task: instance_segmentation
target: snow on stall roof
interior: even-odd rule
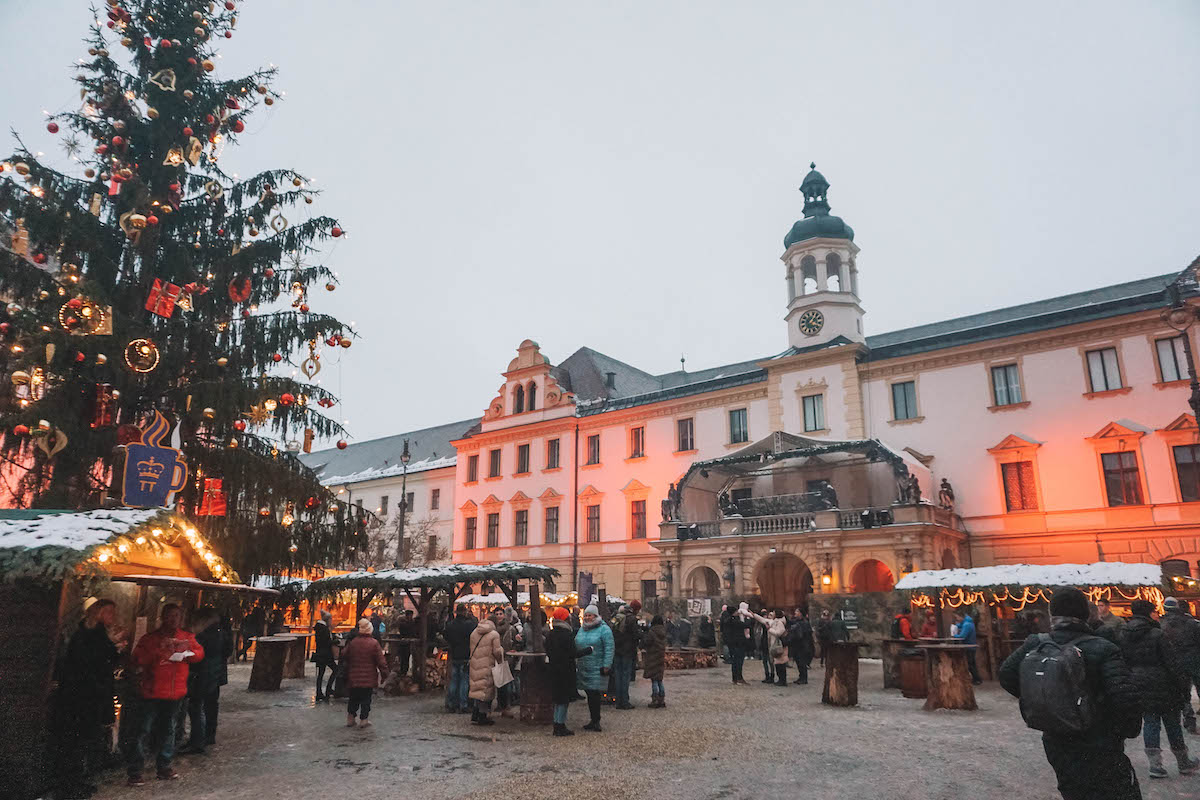
[[[251,587],[262,589],[278,589],[285,585],[297,585],[301,588],[306,588],[311,583],[308,579],[283,576],[261,575],[256,575],[251,582]]]
[[[113,509],[81,512],[24,512],[25,518],[6,518],[0,513],[0,549],[31,549],[43,547],[57,547],[82,551],[106,542],[113,537],[146,523],[166,509]]]
[[[402,464],[396,464],[380,468],[371,468],[348,474],[322,477],[321,481],[323,485],[333,485],[363,482],[373,480],[401,476],[405,471]],[[456,456],[431,458],[409,463],[406,472],[410,474],[456,466]]]
[[[486,595],[476,594],[468,594],[460,597],[454,602],[458,604],[479,605],[506,605],[510,602],[507,596],[501,592],[495,592]],[[543,592],[541,596],[550,604],[562,604],[570,595],[551,592]],[[518,592],[518,603],[523,606],[529,603],[529,592]],[[614,603],[625,604],[624,600],[618,597],[609,595],[607,599],[610,604]],[[581,605],[585,605],[599,602],[599,594],[594,594],[588,604],[577,603]]]
[[[338,591],[344,588],[368,586],[373,584],[382,587],[446,587],[457,583],[512,579],[553,577],[559,574],[557,570],[543,565],[512,561],[491,564],[454,564],[391,569],[374,572],[362,570],[320,579],[310,584],[310,589],[322,591]]]
[[[1014,564],[983,567],[916,571],[902,578],[894,587],[898,590],[963,587],[978,589],[988,587],[1013,586],[1156,586],[1162,583],[1162,568],[1155,564],[1108,562],[1099,562],[1091,564],[1068,564],[1046,565]]]

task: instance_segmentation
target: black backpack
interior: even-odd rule
[[[1081,641],[1095,637],[1084,635],[1060,645],[1047,634],[1039,634],[1036,646],[1027,653],[1020,666],[1020,711],[1028,727],[1051,734],[1076,735],[1084,733],[1093,727],[1097,718],[1097,703],[1087,680],[1085,657],[1077,645]]]
[[[903,638],[902,635],[900,617],[893,618],[891,629],[891,638],[897,640]]]

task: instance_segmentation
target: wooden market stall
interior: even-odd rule
[[[529,582],[528,600],[532,611],[540,609],[541,592],[538,582],[549,582],[560,573],[555,569],[541,565],[510,561],[487,565],[457,564],[397,569],[376,572],[360,571],[323,578],[310,583],[307,593],[311,601],[337,597],[346,590],[355,592],[356,619],[360,617],[376,597],[403,592],[415,608],[417,636],[415,653],[426,653],[428,631],[427,618],[434,596],[444,592],[451,607],[476,585],[486,583],[499,587],[510,604],[520,605],[520,582]],[[414,676],[420,689],[424,689],[426,682],[426,659],[417,657],[414,666]],[[535,625],[534,634],[535,641],[529,648],[536,652],[541,652],[541,630]]]
[[[203,595],[250,589],[240,586],[238,574],[212,551],[188,521],[164,509],[114,509],[81,512],[46,510],[0,510],[0,605],[6,612],[0,619],[0,673],[5,679],[5,702],[0,705],[0,751],[5,754],[5,781],[18,799],[39,796],[47,781],[46,761],[56,660],[78,625],[88,595],[115,600],[119,626],[129,631],[131,648],[140,635],[157,625],[159,608],[167,599],[195,603]]]
[[[1015,564],[963,569],[923,570],[905,575],[894,588],[910,594],[913,609],[932,608],[938,611],[939,635],[946,634],[945,611],[958,609],[978,611],[979,669],[987,677],[995,678],[1001,662],[1033,632],[1027,609],[1041,612],[1048,623],[1048,602],[1056,590],[1071,587],[1082,590],[1093,603],[1103,599],[1120,608],[1138,599],[1150,600],[1160,608],[1163,598],[1163,571],[1158,564],[1099,562],[1090,564],[1029,565]]]

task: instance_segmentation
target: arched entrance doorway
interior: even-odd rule
[[[721,595],[721,589],[720,578],[714,570],[704,565],[693,570],[690,575],[687,587],[688,596],[697,598],[704,597],[716,597]]]
[[[813,580],[811,571],[803,560],[791,553],[778,553],[767,556],[756,569],[756,582],[764,604],[769,608],[788,609],[807,606],[807,597],[812,592]]]
[[[894,587],[895,582],[892,572],[885,564],[875,559],[868,559],[858,563],[851,572],[850,579],[850,591],[855,593],[868,592],[880,592],[891,591]]]

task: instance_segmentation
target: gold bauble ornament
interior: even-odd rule
[[[351,339],[343,337],[340,341],[340,346],[344,348],[349,348],[351,345]]]
[[[15,171],[19,174],[23,176],[29,174],[30,169],[27,163],[23,162],[17,162],[14,166]]]
[[[105,354],[101,353],[96,355],[96,365],[103,365],[107,363],[108,358]],[[115,391],[114,394],[115,397]]]
[[[128,47],[132,44],[133,40],[129,37],[122,37],[121,42],[122,46]]]
[[[216,364],[220,367],[225,367],[228,363],[228,357],[221,357],[216,360]]]
[[[109,51],[105,48],[101,48],[96,51],[98,55],[105,58],[109,56]]]
[[[264,104],[269,106],[274,104],[274,100],[273,98],[268,96],[264,98]]]
[[[295,177],[293,180],[293,185],[297,187],[301,186],[302,185],[302,181],[299,177]]]
[[[255,90],[260,94],[265,95],[269,88],[265,85],[258,85]]]
[[[212,72],[215,68],[215,64],[212,60],[208,59],[204,59],[201,63],[202,68],[207,72]]]
[[[116,120],[113,124],[113,129],[119,132],[122,132],[126,129],[127,125],[124,120]]]
[[[194,97],[194,93],[190,90],[184,90],[184,92],[182,93],[185,100],[192,100]]]
[[[332,283],[327,283],[325,288],[329,291],[331,292],[335,290],[336,289],[336,285],[335,284],[331,282]]]
[[[198,10],[192,12],[193,19],[199,20],[203,19],[203,13]]]
[[[258,236],[259,232],[260,231],[256,228],[251,228],[249,231],[249,235],[253,237],[254,237]]]
[[[313,200],[312,196],[305,196],[305,200],[306,204],[312,204]]]
[[[88,168],[84,170],[85,177],[90,179],[95,177],[96,171],[92,168]]]
[[[194,34],[199,37],[203,37],[205,35],[205,31],[203,27],[198,26],[194,28]]]
[[[211,419],[215,418],[216,411],[212,407],[207,407],[203,409],[202,415],[206,419]]]
[[[147,112],[148,117],[153,120],[159,118],[159,113],[157,109],[152,107],[148,107]]]

